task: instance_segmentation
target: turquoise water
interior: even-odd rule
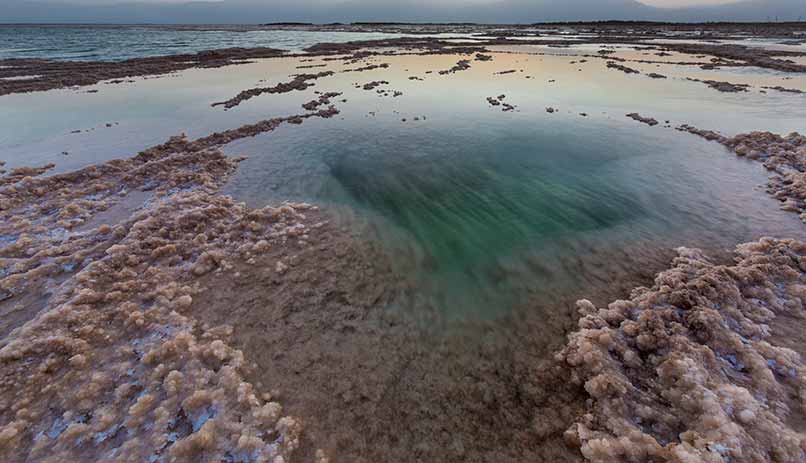
[[[416,289],[414,297],[454,316],[499,316],[532,296],[551,304],[556,295],[584,294],[667,266],[674,246],[704,247],[716,251],[729,250],[737,243],[767,235],[802,236],[802,228],[795,215],[778,210],[774,201],[756,188],[767,179],[761,166],[735,158],[720,146],[671,131],[651,131],[627,122],[586,121],[584,133],[575,122],[552,120],[537,123],[527,118],[499,120],[481,113],[467,120],[431,119],[418,126],[407,126],[393,119],[329,122],[300,140],[278,145],[270,135],[232,144],[231,151],[252,156],[240,168],[226,191],[257,206],[285,199],[311,201],[360,216],[369,223],[368,233],[387,247],[400,271]]]
[[[0,59],[11,58],[40,58],[64,60],[114,61],[140,57],[192,53],[205,50],[238,47],[267,47],[293,51],[300,51],[312,45],[323,42],[342,42],[400,37],[396,34],[265,30],[206,30],[178,29],[167,26],[0,26]]]

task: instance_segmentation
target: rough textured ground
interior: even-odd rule
[[[781,315],[803,326],[805,314],[803,304],[806,263],[803,242],[766,240],[737,247],[737,263],[732,266],[715,266],[697,250],[681,249],[673,267],[657,276],[654,287],[636,289],[629,300],[618,301],[599,309],[584,299],[577,304],[583,316],[579,328],[556,358],[571,368],[574,383],[583,385],[589,397],[587,411],[567,433],[568,440],[581,446],[582,454],[590,461],[754,462],[759,461],[792,462],[806,460],[806,435],[802,420],[806,387],[806,370],[800,353],[777,345],[768,324]],[[796,343],[803,345],[802,333]]]
[[[271,130],[282,122],[299,122],[313,113],[246,126],[191,142],[180,136],[129,159],[116,160],[63,175],[41,176],[47,169],[14,169],[0,180],[0,237],[0,288],[4,338],[0,344],[0,423],[0,455],[7,461],[284,461],[298,445],[302,424],[284,413],[267,388],[250,384],[243,376],[249,370],[242,353],[228,346],[231,328],[202,326],[188,312],[202,275],[229,271],[232,261],[250,262],[251,255],[275,246],[290,253],[292,242],[304,248],[308,233],[320,227],[311,206],[294,204],[251,210],[215,193],[239,162],[221,154],[216,143]]]

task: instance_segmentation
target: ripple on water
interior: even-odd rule
[[[381,121],[377,127],[332,125],[307,134],[305,144],[288,140],[288,147],[272,139],[271,156],[264,155],[269,138],[260,137],[238,144],[237,152],[251,155],[227,189],[237,197],[256,204],[282,199],[312,200],[369,223],[370,235],[382,242],[417,289],[416,296],[454,315],[499,316],[529,296],[592,292],[626,274],[646,274],[668,264],[671,247],[698,246],[716,250],[730,250],[735,244],[769,234],[802,235],[797,217],[778,210],[773,199],[753,189],[767,178],[761,166],[739,160],[719,146],[669,131],[645,131],[628,123],[586,122],[585,131],[573,122],[554,122],[542,126],[526,120],[502,122],[480,116],[477,120],[459,122],[429,119],[428,128],[410,129]]]

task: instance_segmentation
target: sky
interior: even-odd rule
[[[260,23],[292,21],[320,23],[362,21],[523,23],[557,21],[623,20],[688,21],[757,21],[806,19],[806,0],[293,0],[0,0],[0,23],[29,22],[148,23]]]
[[[647,5],[663,8],[676,8],[693,6],[714,5],[720,5],[739,2],[743,0],[636,0],[640,3]],[[168,4],[178,4],[187,3],[195,0],[51,0],[46,3],[80,4],[89,5],[109,5],[131,3]],[[469,5],[488,3],[496,3],[501,0],[439,0],[444,3],[451,3],[463,5]],[[241,0],[202,0],[204,1],[235,4],[240,3],[259,3],[260,0],[245,1]],[[340,3],[336,0],[320,0],[320,3]],[[383,3],[383,0],[377,0],[376,3]],[[273,3],[270,1],[264,1],[264,3]]]
[[[738,0],[638,0],[642,3],[652,6],[664,8],[674,8],[694,6],[715,5],[720,5],[738,2]]]

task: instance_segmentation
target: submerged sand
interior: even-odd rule
[[[394,269],[383,249],[355,236],[314,205],[285,203],[263,208],[248,208],[219,192],[240,161],[221,154],[223,144],[316,117],[334,117],[336,92],[304,104],[307,113],[267,120],[194,140],[179,136],[139,154],[65,174],[46,176],[50,166],[13,169],[0,178],[0,457],[5,461],[133,461],[169,462],[400,461],[785,462],[806,461],[806,369],[805,365],[806,245],[798,241],[766,239],[738,246],[728,262],[695,249],[678,248],[669,268],[648,279],[638,270],[595,298],[576,301],[573,293],[549,302],[539,300],[501,320],[447,324],[436,311],[389,311],[386,306],[413,290]],[[719,142],[737,154],[762,161],[772,174],[768,189],[787,209],[804,215],[805,137],[757,132],[730,137],[684,125],[679,129]],[[229,107],[256,96],[307,88],[320,74],[302,74],[287,84],[247,90],[229,100]],[[352,44],[343,62],[360,62],[362,44]],[[474,62],[462,59],[445,74],[461,72]],[[324,46],[318,52],[336,55],[346,50]],[[626,282],[637,287],[627,295],[619,291]],[[652,118],[632,113],[634,119],[647,123]]]

